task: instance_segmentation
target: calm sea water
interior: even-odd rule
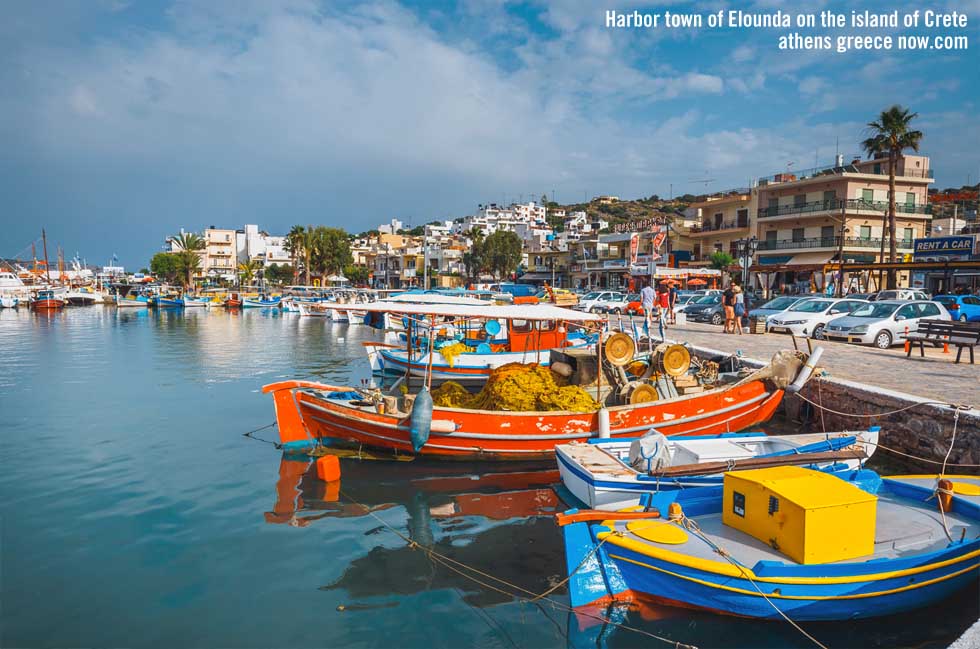
[[[357,646],[384,647],[524,647],[667,646],[641,634],[606,625],[585,625],[549,602],[524,603],[435,564],[385,527],[389,525],[414,541],[534,592],[543,592],[565,576],[561,539],[549,515],[564,506],[554,472],[487,468],[474,465],[345,461],[339,490],[320,483],[305,462],[286,459],[271,445],[241,435],[274,421],[271,399],[258,388],[279,378],[314,377],[330,383],[358,382],[369,375],[360,342],[374,335],[369,329],[265,312],[146,312],[83,307],[49,315],[0,309],[0,605],[0,646],[256,647]],[[977,617],[977,593],[968,592],[933,609],[884,620],[806,626],[829,647],[944,647]],[[810,644],[784,623],[763,623],[645,605],[626,612],[625,624],[699,647],[806,647]],[[559,603],[568,601],[563,587],[552,596]],[[254,435],[274,439],[271,428]]]

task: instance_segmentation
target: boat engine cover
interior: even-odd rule
[[[645,472],[655,472],[671,466],[672,459],[667,437],[655,429],[651,429],[648,433],[631,443],[629,451],[629,465],[638,471]]]

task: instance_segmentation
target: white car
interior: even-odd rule
[[[871,298],[871,301],[892,301],[897,300],[904,301],[909,300],[930,301],[930,296],[925,292],[920,290],[910,289],[897,289],[893,290],[884,290],[877,293]]]
[[[869,303],[867,301],[851,299],[813,298],[796,303],[788,309],[767,317],[767,331],[778,333],[790,333],[796,336],[808,336],[818,339],[823,339],[827,323],[836,318],[849,314],[856,309]]]
[[[605,308],[607,303],[616,302],[621,303],[621,307],[625,307],[625,294],[617,291],[594,291],[582,296],[575,308],[578,310],[592,313],[596,313]]]
[[[949,312],[939,303],[931,301],[894,301],[870,302],[853,311],[849,315],[831,320],[826,327],[825,334],[827,339],[874,345],[881,349],[886,349],[896,343],[904,341],[906,329],[910,332],[917,330],[919,319],[952,320]]]

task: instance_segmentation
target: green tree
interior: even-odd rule
[[[258,260],[252,259],[238,264],[238,273],[240,280],[240,284],[243,286],[248,286],[252,284],[252,282],[261,266]]]
[[[271,264],[265,268],[264,274],[264,278],[271,283],[278,285],[292,284],[295,274],[294,268],[285,264]]]
[[[155,277],[166,280],[168,282],[176,282],[180,272],[180,264],[177,254],[168,252],[159,252],[154,255],[150,262],[150,270]]]
[[[367,284],[369,277],[369,270],[366,266],[362,265],[349,264],[344,269],[344,276],[353,284]]]
[[[548,198],[546,193],[541,195],[540,204],[545,206],[549,204]]]
[[[298,266],[298,261],[300,257],[304,255],[305,228],[301,225],[294,225],[286,236],[284,248],[290,255],[292,261],[294,276],[298,276],[299,271]]]
[[[498,230],[487,237],[481,246],[481,253],[485,266],[493,273],[496,278],[506,277],[515,272],[521,262],[523,248],[521,240],[515,232]]]
[[[723,271],[727,271],[731,266],[735,264],[735,259],[728,253],[721,251],[716,251],[709,257],[709,267],[715,269]]]
[[[192,285],[193,281],[193,274],[200,269],[201,257],[199,252],[205,250],[205,242],[204,238],[197,234],[193,233],[183,233],[171,238],[174,247],[179,250],[175,254],[178,256],[180,269],[183,273],[183,286],[186,288]]]
[[[878,119],[867,124],[869,137],[860,144],[871,160],[882,155],[887,155],[889,164],[889,196],[887,213],[889,246],[889,260],[893,265],[897,260],[896,219],[896,170],[898,159],[906,148],[917,152],[923,136],[923,132],[910,129],[911,121],[919,115],[898,105],[893,105],[879,115]],[[890,268],[887,275],[887,287],[893,290],[896,286],[896,269]]]
[[[312,252],[311,263],[314,271],[322,275],[340,274],[346,266],[352,264],[353,258],[350,249],[350,242],[346,231],[342,229],[319,226],[313,230]]]

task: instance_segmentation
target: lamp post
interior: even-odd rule
[[[752,259],[758,248],[759,241],[755,235],[747,239],[740,239],[736,241],[737,250],[742,263],[742,282],[743,290],[747,289],[748,285],[749,269]]]

